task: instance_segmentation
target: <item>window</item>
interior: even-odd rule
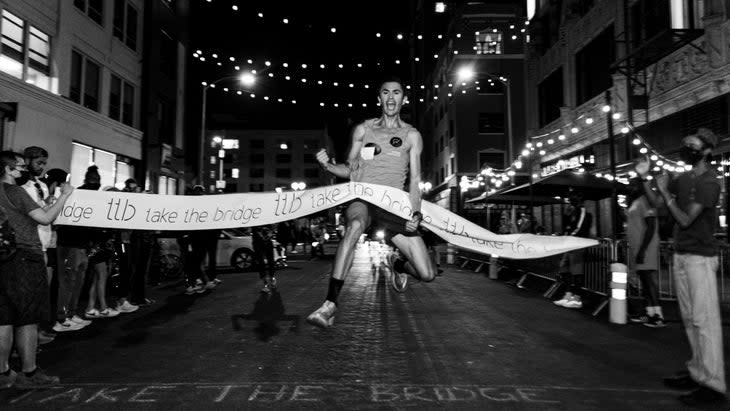
[[[118,188],[123,188],[125,180],[134,176],[134,166],[126,161],[126,159],[110,152],[73,142],[72,146],[71,163],[70,171],[71,179],[70,183],[76,187],[82,185],[87,168],[92,164],[98,166],[101,177],[101,187],[114,186]]]
[[[109,95],[109,117],[115,120],[120,121],[130,126],[133,126],[134,112],[133,113],[134,101],[134,87],[116,75],[112,74]]]
[[[475,36],[476,40],[476,44],[474,47],[476,54],[503,54],[503,37],[501,31],[496,31],[493,29],[486,29],[483,31],[478,31]]]
[[[501,151],[493,150],[488,150],[484,151],[480,151],[478,154],[478,165],[480,169],[483,169],[489,167],[496,169],[500,169],[504,168],[505,164],[505,153]]]
[[[615,59],[615,47],[613,26],[610,26],[579,51],[575,56],[576,72],[576,98],[579,105],[583,103],[612,86],[612,79],[609,68]]]
[[[538,99],[539,121],[541,127],[560,117],[560,109],[563,105],[563,77],[562,68],[559,68],[538,85]]]
[[[307,178],[319,178],[319,169],[317,168],[310,168],[304,170],[304,177]]]
[[[172,177],[160,176],[159,179],[158,190],[158,194],[169,195],[173,195],[177,194],[177,179]]]
[[[264,140],[260,140],[256,139],[254,140],[250,140],[250,142],[249,147],[252,149],[263,149],[264,147]]]
[[[276,157],[276,163],[291,163],[292,158],[291,154],[277,154]]]
[[[99,108],[99,96],[100,66],[74,50],[72,51],[71,72],[71,79],[69,96],[71,100],[97,112]]]
[[[249,177],[252,178],[260,178],[264,177],[264,169],[262,168],[251,168],[249,171]]]
[[[450,159],[450,167],[451,173],[456,173],[455,166],[455,159],[456,158],[452,157]]]
[[[114,7],[113,30],[113,35],[126,45],[131,49],[136,51],[137,40],[138,12],[132,5],[125,0],[115,0]]]
[[[315,154],[311,153],[304,153],[303,161],[307,164],[316,164],[317,162]]]
[[[275,176],[278,178],[290,178],[291,176],[291,169],[289,168],[277,168],[276,171]]]
[[[252,164],[263,164],[265,158],[264,153],[252,153],[250,154],[249,155],[249,162]]]
[[[478,132],[482,134],[488,133],[497,134],[497,133],[501,134],[505,132],[505,128],[504,113],[499,112],[497,113],[479,113],[478,122]]]
[[[2,54],[1,59],[3,71],[16,77],[22,79],[24,56],[25,58],[25,43],[24,38],[25,22],[21,19],[5,10],[3,10],[2,17]]]
[[[104,0],[74,0],[74,6],[87,16],[98,24],[103,26],[103,8]]]
[[[0,70],[46,90],[51,90],[50,65],[50,36],[31,25],[27,25],[23,20],[4,9],[2,15],[2,37],[0,43]],[[27,56],[27,66],[25,64]]]

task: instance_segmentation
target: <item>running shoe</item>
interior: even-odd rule
[[[122,299],[123,302],[117,304],[116,310],[120,312],[121,313],[130,313],[138,310],[139,306],[132,304],[128,301],[126,299]]]
[[[58,332],[75,331],[80,329],[84,327],[84,326],[71,322],[70,319],[66,319],[62,322],[57,322],[53,327],[53,331]]]
[[[663,328],[667,325],[666,324],[664,320],[661,316],[657,315],[654,315],[648,319],[648,321],[643,324],[644,326],[652,328]]]
[[[204,290],[211,290],[215,288],[216,288],[217,285],[218,284],[213,281],[210,281],[206,283],[204,287]]]
[[[563,306],[564,307],[567,302],[573,297],[573,294],[570,292],[566,292],[562,298],[558,300],[554,301],[554,304],[559,306]]]
[[[398,258],[398,256],[394,253],[389,253],[386,260],[386,264],[391,272],[391,285],[395,291],[401,293],[405,291],[407,287],[408,283],[408,274],[402,273],[395,269],[395,264]]]
[[[633,322],[634,323],[638,323],[643,324],[649,322],[650,317],[646,314],[642,314],[642,315],[633,316],[629,317],[629,321]]]
[[[49,376],[40,368],[37,367],[34,373],[31,377],[22,372],[18,374],[14,385],[16,388],[25,389],[42,388],[59,384],[61,380],[56,376]]]
[[[88,318],[108,318],[115,317],[119,315],[119,311],[109,308],[100,311],[96,309],[93,309],[86,312],[85,315]]]
[[[332,326],[334,321],[334,315],[336,311],[336,307],[335,303],[327,300],[322,305],[322,306],[312,313],[307,317],[307,322],[313,325],[323,328],[327,328]]]
[[[83,319],[77,315],[75,315],[68,320],[83,327],[90,325],[93,321]]]
[[[580,297],[581,296],[573,295],[562,307],[574,309],[579,309],[583,307],[583,304]]]

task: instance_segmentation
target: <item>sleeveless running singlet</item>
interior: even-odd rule
[[[384,185],[404,190],[409,166],[409,154],[410,144],[407,140],[407,134],[413,128],[409,126],[395,129],[373,128],[376,118],[363,122],[365,131],[361,150],[351,172],[351,180],[357,182],[364,182]]]

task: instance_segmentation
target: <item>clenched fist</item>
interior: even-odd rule
[[[317,152],[316,157],[317,161],[323,166],[324,166],[329,163],[330,159],[330,158],[326,150],[327,149],[319,149],[321,150]]]

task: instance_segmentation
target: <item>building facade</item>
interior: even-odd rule
[[[57,0],[0,1],[2,39],[0,47],[0,146],[4,149],[20,150],[33,144],[45,148],[50,152],[49,167],[70,170],[72,185],[81,185],[87,167],[93,164],[99,167],[103,186],[122,187],[125,180],[131,177],[144,178],[149,165],[144,161],[147,142],[144,129],[149,122],[142,114],[143,103],[146,99],[145,61],[147,8],[156,2],[165,7],[175,7],[183,2],[168,0],[149,1],[137,0],[114,1],[92,0],[61,1]],[[184,59],[177,59],[174,64],[184,64]],[[145,185],[154,188],[148,180]]]
[[[515,156],[515,147],[521,147],[525,141],[525,95],[524,34],[525,7],[507,1],[471,2],[462,5],[449,3],[446,10],[450,23],[446,33],[448,40],[437,56],[426,55],[427,50],[415,49],[419,60],[429,60],[438,57],[432,70],[425,74],[420,82],[425,92],[414,103],[419,109],[419,127],[424,137],[424,180],[429,181],[434,188],[428,198],[453,211],[462,211],[464,199],[483,193],[487,188],[485,184],[475,186],[473,190],[461,188],[460,183],[465,175],[477,175],[484,168],[503,170]],[[422,10],[427,14],[434,10]]]
[[[630,177],[632,160],[642,155],[650,156],[655,171],[674,171],[681,138],[705,126],[724,138],[728,133],[728,94],[730,90],[729,5],[726,1],[702,0],[575,0],[564,2],[530,1],[530,40],[527,57],[528,131],[531,145],[519,148],[530,151],[535,177],[552,168],[558,161],[581,157],[595,157],[595,168],[585,170],[610,179]],[[597,236],[613,236],[612,201],[608,199],[588,206],[597,217]],[[548,232],[558,232],[560,226],[558,206],[547,206],[534,209],[538,224],[546,222]],[[716,152],[720,178],[726,181],[727,141],[723,141]]]
[[[332,153],[332,145],[325,129],[309,130],[260,130],[227,129],[223,130],[207,130],[204,167],[205,187],[211,192],[219,191],[228,192],[256,192],[273,191],[277,189],[287,190],[318,187],[330,184],[334,181],[330,175],[322,170],[316,159],[316,153],[323,147]]]

